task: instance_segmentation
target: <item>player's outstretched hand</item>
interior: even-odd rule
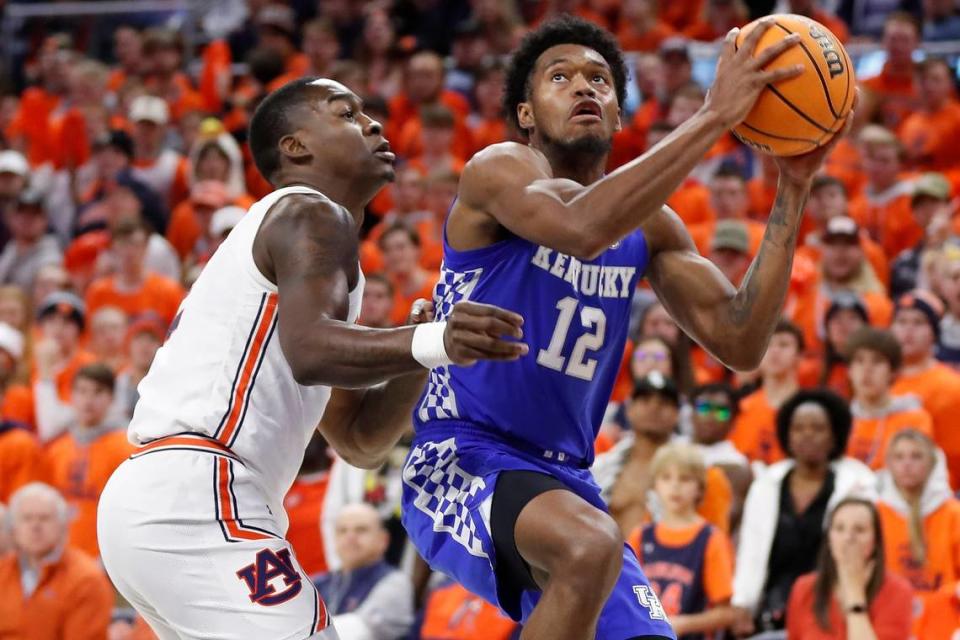
[[[730,128],[740,123],[749,113],[763,89],[767,85],[800,75],[805,67],[798,65],[766,71],[764,67],[790,48],[797,45],[800,40],[798,35],[792,34],[764,50],[755,58],[753,54],[761,37],[774,23],[774,18],[764,18],[747,35],[739,48],[735,45],[740,29],[733,29],[725,36],[718,62],[715,78],[706,98],[705,108],[718,115],[724,127]]]
[[[453,363],[462,366],[469,366],[480,360],[512,361],[524,356],[528,351],[528,346],[524,343],[515,341],[522,339],[523,318],[517,314],[492,305],[464,301],[455,304],[451,313],[446,320],[447,324],[444,336],[444,344],[447,355]]]
[[[435,316],[435,308],[433,302],[422,298],[417,298],[412,305],[410,313],[408,317],[407,325],[415,325],[427,323],[433,321]]]

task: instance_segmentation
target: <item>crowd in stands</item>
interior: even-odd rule
[[[366,112],[381,121],[398,156],[397,179],[373,200],[364,220],[360,259],[367,278],[360,323],[376,328],[403,324],[414,299],[430,297],[441,268],[444,218],[456,194],[459,173],[475,151],[516,137],[501,108],[506,58],[526,31],[554,15],[570,12],[608,28],[630,54],[633,87],[610,155],[610,170],[650,149],[703,105],[707,88],[694,82],[692,43],[709,44],[757,16],[784,10],[818,19],[846,42],[877,42],[886,60],[877,74],[861,79],[855,127],[833,152],[811,188],[781,322],[757,371],[732,373],[687,337],[643,283],[635,294],[631,334],[610,404],[596,441],[595,476],[626,541],[636,551],[668,615],[684,638],[744,637],[777,630],[793,639],[950,640],[960,629],[960,178],[960,106],[955,59],[924,55],[924,42],[960,42],[960,6],[953,0],[321,0],[230,0],[199,20],[201,38],[188,48],[182,34],[159,19],[135,17],[111,30],[112,50],[99,56],[89,23],[26,23],[27,52],[17,74],[0,78],[0,588],[0,637],[45,639],[152,638],[144,622],[116,596],[98,562],[95,506],[110,474],[133,450],[124,433],[137,401],[137,392],[187,290],[249,206],[272,190],[252,165],[245,126],[265,94],[291,80],[312,74],[337,79],[363,98]],[[519,637],[519,625],[442,575],[433,575],[406,543],[398,513],[404,445],[379,469],[367,472],[344,463],[316,436],[285,502],[297,561],[315,581],[344,640],[506,640]],[[727,135],[715,146],[667,202],[686,224],[697,247],[736,285],[757,253],[777,188],[777,166]]]

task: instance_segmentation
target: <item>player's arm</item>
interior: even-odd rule
[[[766,71],[762,67],[798,41],[793,35],[764,50],[755,60],[751,54],[765,29],[762,25],[748,35],[739,51],[735,48],[736,30],[728,33],[718,65],[717,78],[702,109],[651,150],[598,181],[585,186],[569,180],[554,178],[544,156],[531,148],[513,143],[495,145],[477,154],[466,166],[461,178],[458,204],[451,214],[450,231],[470,245],[479,244],[498,225],[525,239],[585,259],[593,258],[659,212],[666,200],[713,145],[728,129],[744,118],[765,85],[800,74],[797,67]]]
[[[780,315],[787,292],[800,222],[812,179],[826,157],[853,122],[852,111],[842,131],[828,144],[804,155],[786,158],[775,158],[780,170],[777,192],[759,251],[738,288],[733,286],[715,265],[700,255],[682,222],[669,208],[643,229],[653,251],[647,277],[659,298],[671,315],[686,332],[726,366],[735,370],[752,370],[758,366]]]
[[[348,212],[327,201],[308,196],[291,196],[279,201],[264,222],[254,242],[254,256],[258,267],[278,288],[278,326],[280,345],[296,380],[301,384],[353,388],[371,386],[395,377],[421,371],[423,366],[414,355],[414,326],[391,329],[370,329],[346,322],[349,310],[349,292],[359,276],[356,227]],[[489,305],[458,303],[436,337],[436,347],[452,364],[469,365],[480,359],[513,360],[526,353],[527,346],[504,338],[521,338],[522,319],[516,314]]]

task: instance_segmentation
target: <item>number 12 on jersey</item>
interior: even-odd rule
[[[588,381],[592,380],[598,361],[593,358],[585,359],[587,350],[595,351],[602,348],[605,336],[606,318],[601,308],[585,306],[580,310],[579,319],[585,331],[577,340],[568,358],[561,354],[579,305],[577,299],[567,296],[558,301],[556,307],[560,312],[548,347],[539,351],[536,363],[549,368]]]

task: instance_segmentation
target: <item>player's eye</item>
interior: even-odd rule
[[[567,79],[565,74],[560,72],[557,72],[552,75],[551,80],[556,82],[557,81],[563,80]]]
[[[354,121],[356,118],[355,112],[351,109],[349,109],[340,115],[340,116],[349,121]]]
[[[595,74],[592,81],[606,84],[608,82],[607,81],[606,77],[601,74]]]

